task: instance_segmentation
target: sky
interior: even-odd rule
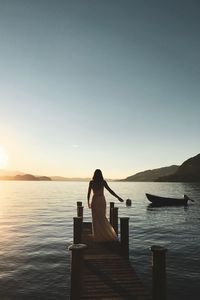
[[[139,0],[79,0],[75,1],[61,0],[0,0],[0,167],[40,175],[57,175],[71,177],[91,177],[96,168],[100,168],[106,178],[124,178],[140,171],[178,164],[200,152],[199,124],[200,100],[200,2],[193,0],[188,1],[180,0],[157,1]]]

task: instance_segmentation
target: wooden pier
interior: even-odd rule
[[[83,278],[83,282],[82,299],[113,299],[117,300],[128,299],[149,300],[150,298],[128,260],[120,255],[120,242],[112,243],[104,243],[106,244],[95,243],[91,238],[91,230],[92,228],[91,223],[83,223],[83,229],[82,242],[87,245],[86,249],[83,256],[84,263]]]
[[[129,260],[128,241],[128,218],[120,218],[120,240],[116,242],[98,243],[94,242],[92,235],[92,224],[88,222],[83,222],[82,214],[83,210],[79,208],[80,204],[77,208],[77,215],[79,216],[74,218],[74,244],[68,248],[72,251],[71,274],[71,290],[70,299],[73,300],[85,299],[90,300],[100,299],[105,300],[148,300],[154,299],[159,300],[165,300],[165,290],[160,282],[157,284],[154,282],[155,289],[152,297],[149,292],[145,290],[143,284],[139,278]],[[117,210],[111,204],[110,219],[113,226],[118,226],[116,215],[112,214],[118,214]],[[155,250],[162,254],[162,258],[165,252],[161,246],[160,248],[152,249],[154,252],[154,258],[156,257]],[[159,277],[157,272],[155,276]],[[165,279],[162,283],[165,284]]]

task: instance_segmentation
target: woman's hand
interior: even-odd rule
[[[91,209],[91,205],[92,204],[88,203],[88,208]]]
[[[118,199],[120,202],[124,202],[124,200],[122,198],[118,197]]]

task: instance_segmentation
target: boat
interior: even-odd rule
[[[186,195],[184,194],[183,198],[174,198],[159,196],[147,193],[146,194],[147,199],[151,202],[153,206],[180,206],[178,205],[184,206],[188,205],[188,200],[189,200],[193,202],[195,201],[191,199]]]

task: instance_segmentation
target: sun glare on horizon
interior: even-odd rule
[[[3,169],[7,167],[8,163],[8,158],[5,150],[0,144],[0,169]]]

